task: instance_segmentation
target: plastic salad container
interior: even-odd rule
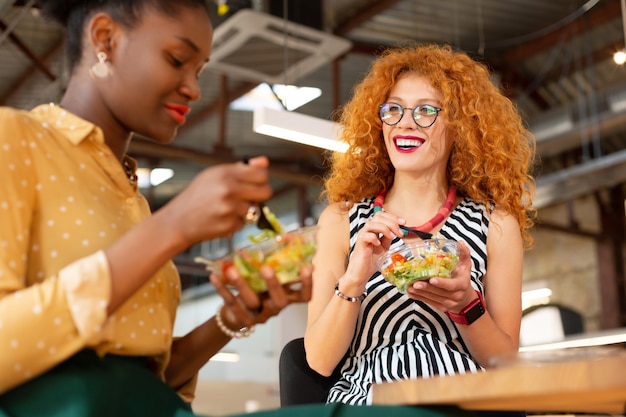
[[[391,250],[377,259],[376,266],[386,280],[397,287],[399,291],[405,293],[408,287],[418,280],[427,280],[433,277],[440,277],[449,278],[458,261],[457,241],[439,238],[434,238],[402,245]]]
[[[205,263],[207,269],[223,278],[225,272],[229,267],[234,265],[253,290],[258,293],[267,291],[266,283],[260,273],[261,266],[268,265],[274,269],[278,281],[282,284],[289,284],[299,281],[300,270],[303,266],[310,265],[316,249],[316,226],[307,226],[279,235],[269,236],[258,242],[243,248],[239,249],[224,257],[214,261],[208,261],[202,258],[196,258],[197,262]]]

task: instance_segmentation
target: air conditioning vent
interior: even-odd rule
[[[351,42],[342,38],[270,15],[250,9],[242,9],[215,29],[212,53],[208,68],[222,72],[232,77],[273,84],[280,83],[293,83],[348,51],[351,46]]]

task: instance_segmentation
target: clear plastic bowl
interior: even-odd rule
[[[215,261],[206,262],[207,270],[219,275],[222,279],[225,272],[229,267],[234,265],[253,290],[258,293],[267,291],[266,283],[260,273],[261,266],[268,265],[274,269],[278,281],[282,284],[291,284],[300,280],[300,271],[303,266],[310,265],[316,249],[316,240],[317,226],[308,226],[270,238],[237,250],[230,254]]]
[[[440,277],[449,278],[452,271],[458,262],[458,255],[457,242],[453,240],[435,238],[406,244],[389,251],[377,259],[376,266],[386,280],[396,286],[400,292],[405,293],[408,287],[418,280],[427,280],[433,277]]]

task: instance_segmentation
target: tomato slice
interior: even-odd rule
[[[222,262],[222,277],[224,277],[226,276],[226,272],[228,269],[229,268],[235,264],[231,261],[226,260]]]
[[[391,256],[391,261],[394,263],[404,263],[406,262],[406,258],[402,255],[398,253],[393,253]]]

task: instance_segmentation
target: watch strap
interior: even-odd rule
[[[483,296],[481,292],[477,290],[474,291],[478,294],[478,298],[474,300],[462,309],[459,313],[454,313],[447,310],[446,315],[454,322],[460,324],[468,325],[471,324],[484,314],[486,310],[485,304]]]

